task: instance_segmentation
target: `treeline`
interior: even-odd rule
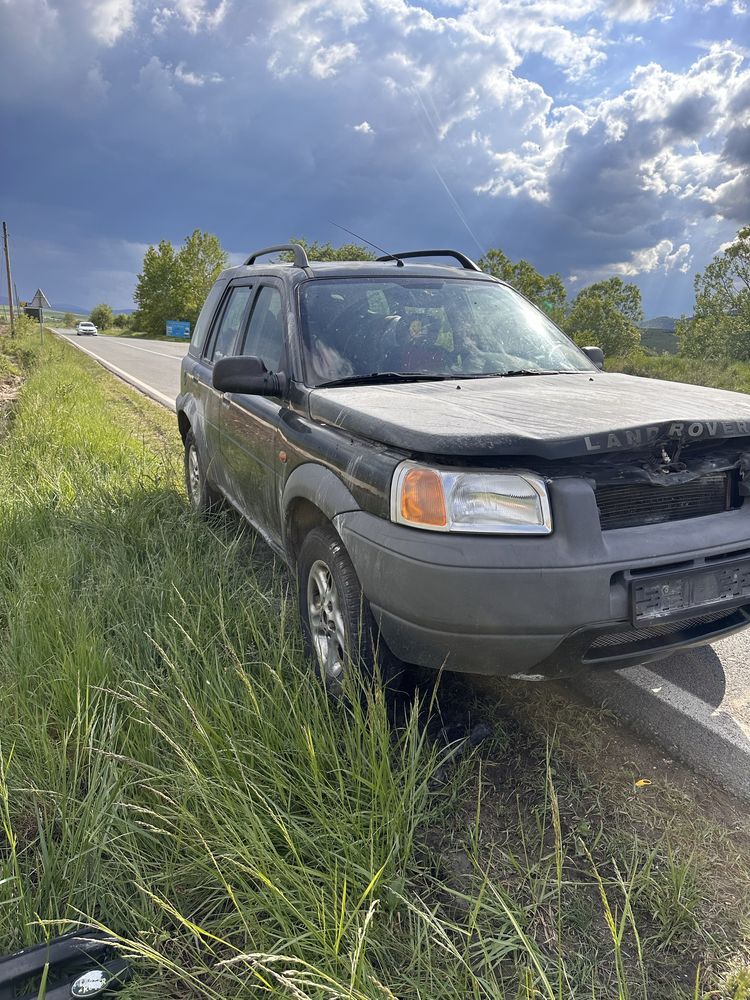
[[[639,288],[616,277],[597,282],[582,289],[570,302],[560,274],[542,275],[527,260],[512,262],[501,249],[491,249],[479,262],[485,271],[511,283],[543,310],[581,345],[598,345],[608,354],[627,354],[640,344],[640,333],[637,324],[643,317]],[[203,301],[220,271],[227,266],[228,257],[216,236],[196,230],[179,249],[167,241],[148,247],[134,295],[138,308],[129,321],[133,328],[155,335],[163,334],[167,318],[185,320],[194,324]],[[331,244],[294,238],[306,248],[310,260],[370,260],[376,255],[356,242],[335,247]]]
[[[692,318],[681,317],[676,326],[676,333],[680,354],[690,358],[713,362],[750,361],[750,225],[739,230],[734,241],[722,249],[702,273],[695,274],[694,285],[696,296]]]
[[[527,260],[512,261],[500,248],[490,249],[479,261],[481,268],[514,286],[548,315],[580,345],[599,345],[607,356],[625,357],[638,352],[641,341],[639,325],[644,318],[638,286],[617,276],[592,283],[570,297],[559,273],[543,275]],[[228,255],[216,236],[196,229],[179,248],[167,240],[147,249],[134,295],[137,311],[130,316],[114,316],[108,306],[102,305],[93,310],[90,318],[101,328],[121,326],[155,335],[163,335],[167,319],[187,320],[193,326],[204,300],[219,273],[228,265]],[[679,319],[676,332],[681,355],[713,361],[750,360],[750,225],[740,230],[735,241],[723,249],[695,280],[696,300],[693,317]],[[367,248],[353,242],[339,246],[301,239],[293,240],[304,246],[311,260],[369,260],[376,256]]]

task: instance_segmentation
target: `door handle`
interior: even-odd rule
[[[187,378],[195,383],[199,382],[198,381],[198,378],[194,373],[190,372],[187,373]]]
[[[230,401],[229,397],[227,393],[222,393],[221,402],[222,406],[226,407],[230,407]]]

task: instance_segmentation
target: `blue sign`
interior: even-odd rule
[[[180,321],[168,320],[166,323],[166,336],[182,339],[190,339],[190,323],[185,321]]]

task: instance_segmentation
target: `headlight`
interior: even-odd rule
[[[466,472],[432,468],[405,461],[395,471],[391,492],[391,519],[396,522],[423,529],[446,532],[506,534],[551,534],[552,520],[548,494],[544,479],[532,473],[490,472]]]

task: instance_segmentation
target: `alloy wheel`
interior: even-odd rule
[[[201,498],[201,474],[197,451],[193,444],[188,451],[188,490],[191,503],[194,509],[198,509]]]
[[[330,569],[324,561],[318,560],[311,565],[308,577],[307,590],[307,606],[311,637],[321,671],[327,680],[340,682],[343,676],[345,653],[345,634],[344,621],[338,592]]]

